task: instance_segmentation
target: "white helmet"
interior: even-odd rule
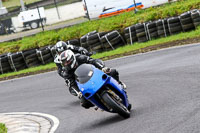
[[[57,53],[59,54],[66,50],[67,49],[67,45],[64,41],[60,41],[56,43],[55,48]]]
[[[74,69],[76,65],[76,58],[74,54],[71,50],[67,50],[63,52],[62,52],[60,56],[61,61],[63,66],[69,70]]]

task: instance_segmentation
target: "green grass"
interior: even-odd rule
[[[36,72],[44,70],[48,70],[53,68],[57,68],[56,67],[55,63],[51,63],[49,64],[36,67],[34,67],[26,69],[16,72],[12,72],[0,75],[0,78],[3,78],[13,76],[24,74],[26,74]]]
[[[108,57],[111,56],[125,53],[136,50],[150,46],[162,44],[168,42],[172,42],[174,41],[187,39],[191,38],[200,37],[200,26],[198,29],[190,32],[181,33],[176,35],[170,36],[165,38],[161,38],[156,40],[149,41],[144,43],[136,43],[133,45],[127,45],[111,51],[100,53],[97,54],[92,56],[92,58],[102,58],[107,59],[104,57]],[[44,65],[37,67],[35,67],[23,70],[17,72],[13,72],[5,74],[0,75],[0,78],[3,78],[11,76],[15,76],[17,75],[30,73],[37,72],[43,70],[47,70],[51,69],[56,68],[56,65],[53,63],[49,63],[51,64]]]
[[[0,123],[0,133],[7,133],[7,129],[5,125],[5,124]]]
[[[156,20],[162,18],[166,18],[171,16],[175,16],[187,11],[195,8],[200,9],[200,1],[198,0],[179,0],[181,1],[177,2],[169,4],[169,3],[159,7],[144,9],[146,10],[141,10],[136,14],[133,12],[124,13],[120,15],[102,19],[98,20],[89,21],[81,24],[66,28],[59,30],[49,31],[43,32],[31,37],[25,37],[21,40],[17,41],[0,43],[0,54],[8,52],[15,52],[32,48],[36,48],[41,47],[48,45],[55,44],[58,40],[62,40],[67,41],[67,40],[79,38],[89,32],[96,30],[99,32],[105,31],[118,30],[122,32],[124,28],[137,23]]]

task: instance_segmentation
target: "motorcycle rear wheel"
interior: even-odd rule
[[[125,118],[129,118],[130,116],[130,112],[121,102],[117,101],[114,97],[110,96],[112,94],[108,94],[106,91],[102,96],[102,98],[110,108],[111,108],[121,116]]]

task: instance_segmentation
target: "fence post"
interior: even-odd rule
[[[38,15],[39,13],[39,17],[41,24],[43,32],[44,31],[44,27],[42,21],[43,21],[41,17],[38,5],[37,4]]]

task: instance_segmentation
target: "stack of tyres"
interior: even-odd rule
[[[3,74],[8,72],[12,72],[13,70],[11,68],[9,61],[9,56],[8,58],[7,54],[2,54],[4,55],[0,55],[0,74]]]
[[[48,48],[49,48],[51,53],[54,58],[55,58],[56,54],[56,52],[55,45],[49,45]]]
[[[171,35],[177,34],[183,31],[179,17],[172,17],[167,20],[170,34]]]
[[[139,23],[135,25],[136,33],[137,39],[138,37],[138,42],[144,42],[148,41],[148,34],[146,28],[146,24],[144,23]]]
[[[90,32],[80,38],[80,43],[81,47],[83,47],[87,49],[89,48],[88,41],[87,43],[88,39],[88,36],[92,35],[97,33],[97,31],[93,31],[91,32]]]
[[[191,17],[193,21],[193,23],[196,29],[199,25],[200,27],[200,10],[192,10],[191,13]]]
[[[160,19],[155,22],[156,24],[158,35],[160,37],[166,37],[170,35],[169,30],[167,19]]]
[[[28,67],[32,67],[36,66],[41,65],[41,61],[39,61],[36,51],[36,49],[32,49],[24,51],[23,52],[23,53],[26,63]]]
[[[88,34],[87,41],[89,48],[90,53],[92,51],[98,52],[102,52],[104,49],[103,43],[101,41],[101,37],[105,35],[107,33],[105,32],[99,32],[101,33],[97,33],[89,35]]]
[[[101,37],[101,41],[103,45],[103,46],[106,51],[109,50],[113,49],[113,50],[118,47],[121,46],[125,45],[126,43],[124,39],[119,32],[115,30],[115,31],[110,32]]]
[[[133,43],[138,41],[138,39],[136,33],[135,25],[132,25],[132,26],[125,28],[124,31],[125,41],[126,39],[127,44],[133,44]]]
[[[196,29],[195,28],[195,27],[193,23],[192,17],[191,16],[191,12],[189,11],[187,12],[186,12],[182,14],[179,16],[182,28],[184,32],[192,30]]]
[[[16,52],[18,53],[8,54],[9,59],[8,57],[8,59],[12,70],[15,71],[22,70],[26,68],[27,68],[27,64],[26,64],[23,52]]]
[[[74,40],[69,40],[66,42],[69,46],[70,45],[80,46],[80,40],[78,39],[72,39]]]
[[[39,61],[42,62],[43,65],[46,64],[53,62],[54,58],[51,52],[51,48],[49,47],[44,47],[42,48],[41,48],[37,50],[36,51]]]
[[[148,22],[146,25],[146,27],[148,35],[149,40],[155,39],[158,38],[158,34],[157,29],[156,22]]]

